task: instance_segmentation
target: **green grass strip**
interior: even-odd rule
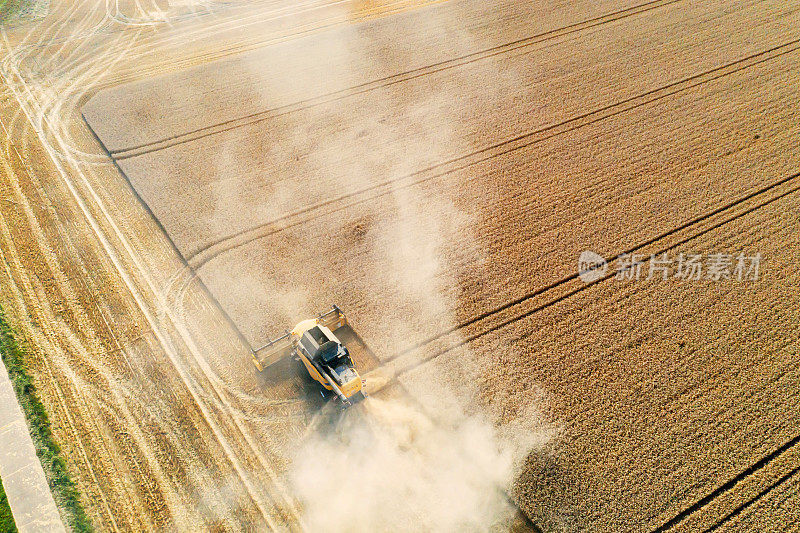
[[[38,396],[27,369],[26,360],[26,351],[22,343],[18,341],[0,309],[0,354],[7,369],[17,397],[27,420],[29,429],[39,458],[41,462],[55,500],[62,510],[69,529],[80,533],[93,531],[92,526],[80,502],[80,495],[67,470],[60,448],[53,438],[49,418]]]
[[[17,529],[13,518],[1,480],[0,481],[0,533],[17,533]]]

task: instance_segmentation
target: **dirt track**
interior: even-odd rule
[[[533,5],[499,2],[446,2],[394,14],[373,5],[324,5],[297,15],[281,3],[232,6],[228,12],[198,10],[166,29],[128,5],[112,17],[91,3],[55,7],[51,25],[11,34],[3,74],[9,87],[4,108],[8,201],[3,202],[4,305],[44,355],[37,373],[66,444],[93,518],[108,529],[221,527],[233,530],[300,522],[301,513],[283,478],[291,453],[315,409],[295,380],[259,380],[249,365],[247,345],[332,302],[342,305],[375,356],[387,364],[377,375],[395,376],[432,415],[461,400],[500,427],[539,431],[529,409],[540,409],[562,431],[545,453],[533,453],[511,482],[514,499],[544,530],[730,526],[778,528],[791,522],[796,485],[798,257],[798,6],[784,2],[624,2]],[[588,248],[610,258],[624,251],[762,252],[764,279],[755,283],[603,282],[587,287],[575,277],[578,253]],[[120,175],[121,170],[237,326],[227,323]],[[116,168],[86,128],[81,112],[120,168]],[[441,392],[466,384],[460,393],[444,399]],[[85,37],[59,42],[61,31]]]

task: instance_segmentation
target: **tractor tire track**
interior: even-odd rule
[[[736,517],[744,511],[751,505],[755,503],[763,497],[767,495],[779,486],[789,480],[800,472],[800,465],[783,476],[774,483],[770,485],[752,499],[743,504],[727,515],[708,529],[704,530],[704,533],[709,533],[718,529],[724,524]]]
[[[105,513],[106,526],[116,530],[130,528],[131,522],[124,525],[135,513],[126,508],[127,516],[119,516],[121,509],[112,511],[103,490],[115,478],[130,470],[143,497],[127,491],[128,501],[142,500],[142,505],[155,512],[135,519],[140,520],[149,516],[167,517],[174,515],[160,511],[155,506],[167,501],[160,489],[169,485],[166,474],[152,456],[141,453],[144,437],[135,424],[135,415],[123,404],[109,404],[105,394],[113,396],[115,392],[105,392],[99,396],[83,390],[86,386],[103,390],[102,381],[97,381],[97,372],[106,373],[118,360],[132,371],[126,354],[94,296],[98,289],[89,287],[86,281],[87,267],[82,258],[74,267],[80,274],[71,276],[56,251],[67,249],[74,257],[82,257],[74,240],[65,229],[62,215],[56,211],[53,198],[22,158],[16,146],[8,144],[6,154],[21,170],[9,184],[8,191],[15,193],[17,208],[27,221],[25,234],[34,236],[35,244],[48,269],[46,278],[38,273],[38,284],[25,274],[26,270],[19,265],[15,268],[23,288],[14,292],[22,316],[44,316],[40,322],[54,325],[35,337],[44,345],[44,353],[57,354],[65,360],[68,354],[76,354],[77,359],[68,363],[87,370],[87,374],[76,371],[78,379],[64,380],[64,364],[57,359],[50,361],[35,351],[31,353],[38,359],[54,396],[61,404],[67,426],[74,431],[73,436],[93,480]],[[101,449],[102,453],[88,453],[83,442],[83,434],[106,435],[98,424],[97,410],[113,408],[113,417],[102,417],[109,425],[118,453],[111,449],[112,444],[105,439],[89,440],[87,445]],[[72,312],[68,315],[51,311],[46,302],[62,298]],[[101,323],[94,329],[91,315],[82,295],[92,295],[91,301],[97,309]],[[96,416],[79,416],[77,420],[87,420],[81,434],[74,423],[75,409],[67,410],[67,405],[78,406],[78,411]],[[7,239],[7,247],[16,262],[21,252],[16,245],[18,236]],[[45,291],[31,308],[25,301],[23,293],[40,293]],[[58,224],[42,227],[40,208],[48,219],[59,220]],[[95,465],[88,463],[90,455],[96,461],[111,457],[111,469],[108,464]],[[117,345],[115,350],[106,349],[102,339],[112,337]],[[6,227],[22,232],[18,221],[16,227],[5,222]],[[145,527],[166,527],[164,523],[151,523]],[[81,331],[81,338],[77,338],[69,331]],[[107,478],[103,484],[98,481],[98,474]],[[119,421],[126,421],[127,426],[119,425]],[[45,283],[42,289],[34,288]]]
[[[435,335],[421,341],[383,360],[385,364],[389,363],[448,335],[476,324],[502,312],[522,304],[536,297],[579,279],[579,274],[575,273],[524,295],[514,300],[473,317]],[[612,260],[617,260],[623,256],[630,256],[681,232],[754,199],[800,178],[800,172],[784,178],[736,200],[695,218],[687,222],[631,247],[614,255]],[[654,252],[655,256],[667,251],[678,245],[684,244],[712,230],[737,219],[799,190],[800,185],[769,199],[763,203],[739,213],[723,222],[713,226],[658,251]],[[609,279],[614,275],[609,275],[597,281],[582,286],[578,289],[547,304],[546,308],[597,283]]]
[[[388,76],[291,104],[247,115],[181,134],[119,150],[110,151],[113,157],[120,160],[143,155],[174,146],[310,108],[390,86],[509,53],[532,46],[536,44],[607,24],[676,3],[685,0],[655,0],[650,2],[584,21],[559,28],[448,60],[442,61],[394,75]]]
[[[613,267],[623,256],[644,251],[649,245],[656,244],[672,236],[678,236],[677,240],[647,253],[650,257],[663,254],[679,246],[687,243],[799,191],[800,186],[794,183],[800,176],[797,172],[745,197],[697,218],[618,254],[608,261],[612,272],[592,282],[586,283],[582,282],[577,288],[569,288],[568,283],[580,281],[578,273],[567,277],[545,287],[537,289],[515,300],[493,310],[481,314],[385,359],[383,363],[395,365],[394,379],[446,353],[555,305],[602,282],[607,281],[616,276],[616,271]],[[518,312],[511,317],[490,325],[475,333],[457,339],[431,354],[413,358],[414,352],[448,336],[476,325],[485,320],[492,318],[561,287],[566,287],[566,292],[524,311]],[[689,229],[726,212],[742,204],[771,192],[778,189],[776,194],[727,218],[688,235],[680,235],[683,231]],[[409,361],[404,364],[396,363],[404,357],[409,357]],[[650,258],[644,257],[642,263],[647,263]],[[785,185],[792,185],[784,190],[779,188]]]
[[[53,395],[59,404],[59,409],[63,415],[61,419],[66,426],[67,431],[72,435],[72,440],[79,451],[80,459],[93,481],[100,499],[100,506],[103,510],[108,527],[115,531],[119,531],[102,486],[98,481],[97,475],[84,445],[83,440],[68,406],[67,395],[55,377],[54,371],[50,362],[46,359],[35,354],[40,366],[44,369],[50,389],[54,391]],[[27,286],[27,292],[33,292],[31,281],[25,273],[24,269],[20,268],[12,258],[7,256],[0,249],[0,257],[5,268],[7,278],[13,280],[11,269],[12,263],[18,267],[13,270],[24,279],[20,281]],[[0,215],[0,232],[7,248],[15,258],[20,256],[17,252],[9,228],[13,227]],[[34,316],[35,314],[24,301],[18,288],[13,286],[18,305],[26,316]],[[44,336],[47,343],[55,346],[56,341],[53,334],[45,332]],[[70,395],[71,400],[85,406],[85,399],[79,395]],[[48,318],[57,323],[51,313]],[[38,310],[46,312],[44,308],[39,306]],[[4,132],[6,126],[2,125]]]
[[[552,138],[676,95],[729,75],[794,52],[800,49],[800,38],[704,72],[615,103],[518,136],[406,175],[391,179],[311,205],[213,242],[188,256],[187,261],[192,268],[198,269],[221,254],[303,224],[311,220],[335,213],[389,194],[398,189],[410,187],[457,172],[506,154],[526,148]]]
[[[532,308],[521,312],[466,336],[461,336],[445,346],[426,356],[414,357],[414,352],[448,335],[460,332],[494,316],[520,305],[538,296],[543,295],[571,282],[578,282],[578,274],[565,278],[497,308],[472,318],[442,333],[425,340],[384,360],[384,365],[394,367],[391,377],[385,386],[398,384],[401,376],[449,352],[547,309],[582,292],[615,277],[617,269],[612,266],[623,256],[643,251],[648,245],[657,244],[671,236],[678,235],[678,240],[659,247],[642,259],[642,263],[646,264],[650,257],[661,255],[789,196],[800,192],[800,187],[797,183],[800,173],[796,173],[778,181],[737,201],[710,212],[623,252],[609,260],[610,272],[594,282],[584,283],[575,288],[566,287],[568,291]],[[668,531],[724,493],[733,489],[737,484],[761,470],[774,460],[800,444],[799,434],[725,483],[654,530],[653,533],[662,533]],[[751,499],[740,505],[709,528],[705,532],[715,531],[725,523],[734,518],[764,496],[800,472],[799,465],[764,489]],[[745,208],[720,221],[715,221],[709,226],[688,235],[679,235],[682,231],[707,221],[753,199],[760,200],[756,204]],[[774,190],[774,194],[765,199],[761,198]],[[410,361],[402,361],[402,357],[408,357]]]
[[[212,394],[198,390],[198,384],[190,375],[190,371],[180,360],[177,350],[162,329],[160,320],[149,308],[145,302],[146,294],[140,291],[133,276],[143,275],[145,287],[155,292],[154,281],[150,278],[131,246],[124,238],[103,204],[83,175],[83,184],[89,188],[87,200],[64,169],[60,167],[58,158],[48,154],[63,178],[79,209],[91,225],[95,235],[130,292],[142,314],[161,344],[187,390],[223,449],[230,462],[266,523],[276,527],[267,499],[274,502],[278,512],[299,516],[293,503],[286,496],[284,487],[277,482],[275,474],[268,462],[255,445],[253,438],[242,425],[236,416],[229,418],[230,426],[223,427],[216,421],[224,419],[212,414],[225,406],[226,402],[199,357],[201,375],[210,381]],[[242,445],[254,455],[274,484],[261,490],[255,485],[235,447],[240,442],[232,443],[225,434],[229,430],[243,439]],[[24,102],[29,94],[14,94],[32,126],[41,128],[35,132],[40,137],[46,149],[52,149],[43,132],[49,125],[44,117],[42,123],[38,123],[31,110],[25,107]],[[122,248],[135,265],[134,273],[130,272],[123,263],[105,230],[101,226],[102,221],[111,224],[114,235],[123,240]],[[195,354],[197,349],[192,339],[184,338],[187,348]],[[15,78],[19,76],[14,72],[14,78],[5,78],[7,85],[13,89]],[[92,211],[92,207],[100,209],[103,218],[98,219]],[[210,396],[211,403],[204,401]],[[298,518],[295,523],[302,523]]]
[[[280,502],[284,488],[276,481],[274,472],[267,463],[267,459],[256,446],[253,437],[246,432],[237,416],[228,417],[232,426],[219,427],[214,422],[214,418],[210,416],[208,410],[222,410],[224,406],[229,406],[223,396],[216,381],[208,373],[208,369],[203,366],[201,370],[211,382],[209,388],[212,392],[210,408],[201,398],[206,397],[197,394],[194,383],[187,381],[186,369],[180,366],[176,361],[172,360],[178,371],[179,375],[187,386],[188,391],[192,394],[195,403],[201,411],[210,429],[214,432],[228,457],[234,469],[240,474],[243,484],[257,506],[262,512],[266,521],[270,523],[270,518],[267,514],[258,490],[251,482],[248,475],[242,472],[241,462],[235,454],[234,450],[222,435],[229,430],[243,438],[246,449],[250,449],[258,462],[262,463],[265,472],[271,477],[274,487],[271,485],[266,489],[273,501]],[[95,229],[96,233],[118,271],[137,300],[137,304],[144,314],[146,319],[151,323],[152,316],[148,316],[148,310],[142,306],[142,302],[138,300],[139,296],[131,286],[125,271],[118,265],[114,254],[110,252],[105,241],[105,237],[100,229]],[[297,515],[294,502],[284,497],[285,504],[279,504],[278,511]],[[158,331],[154,325],[155,333],[171,358],[174,354],[171,345],[160,336]],[[38,125],[43,129],[50,127],[48,116],[43,113],[35,113],[40,120]],[[84,89],[77,80],[66,92],[70,94]],[[188,348],[192,350],[196,349],[191,339],[186,339]],[[80,208],[84,210],[83,198],[77,197]],[[90,187],[89,194],[99,202],[94,191]],[[63,138],[56,135],[55,142],[64,142]],[[5,73],[8,77],[7,81],[18,75]],[[148,284],[152,283],[145,272],[144,275]],[[56,149],[43,139],[49,149]],[[100,207],[103,215],[108,216],[101,204]],[[124,248],[130,251],[129,246],[123,241]],[[71,188],[70,192],[77,196],[79,194]],[[87,214],[88,221],[93,222],[92,217]],[[58,163],[58,158],[54,158],[54,162]],[[138,258],[134,257],[132,261],[136,262]],[[32,118],[31,123],[37,124]],[[114,226],[113,219],[109,221]],[[273,489],[278,494],[272,494]],[[179,328],[181,324],[176,324]]]
[[[787,442],[771,453],[763,457],[736,476],[728,480],[713,491],[653,530],[653,533],[663,533],[675,527],[692,514],[707,505],[722,494],[731,490],[744,479],[753,475],[764,468],[772,461],[784,454],[800,443],[800,434]],[[790,471],[753,498],[738,507],[732,512],[710,527],[705,531],[712,531],[719,528],[723,523],[735,517],[750,505],[793,476],[800,470],[799,466]]]

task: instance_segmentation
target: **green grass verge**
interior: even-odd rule
[[[0,309],[0,354],[7,369],[17,397],[24,413],[35,445],[37,454],[42,464],[55,500],[62,510],[68,526],[72,530],[80,533],[93,531],[90,521],[80,503],[79,493],[69,475],[60,448],[53,438],[49,419],[43,405],[39,399],[35,388],[27,369],[27,353],[22,343],[18,341]]]
[[[1,480],[0,481],[0,533],[17,533],[17,529],[13,518]]]

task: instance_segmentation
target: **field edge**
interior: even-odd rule
[[[81,533],[95,531],[81,503],[81,495],[70,475],[59,445],[53,438],[50,419],[39,397],[34,383],[27,369],[27,349],[24,342],[18,339],[6,318],[4,311],[0,307],[0,355],[6,367],[18,401],[23,412],[40,462],[46,475],[49,487],[63,519],[70,530]]]

